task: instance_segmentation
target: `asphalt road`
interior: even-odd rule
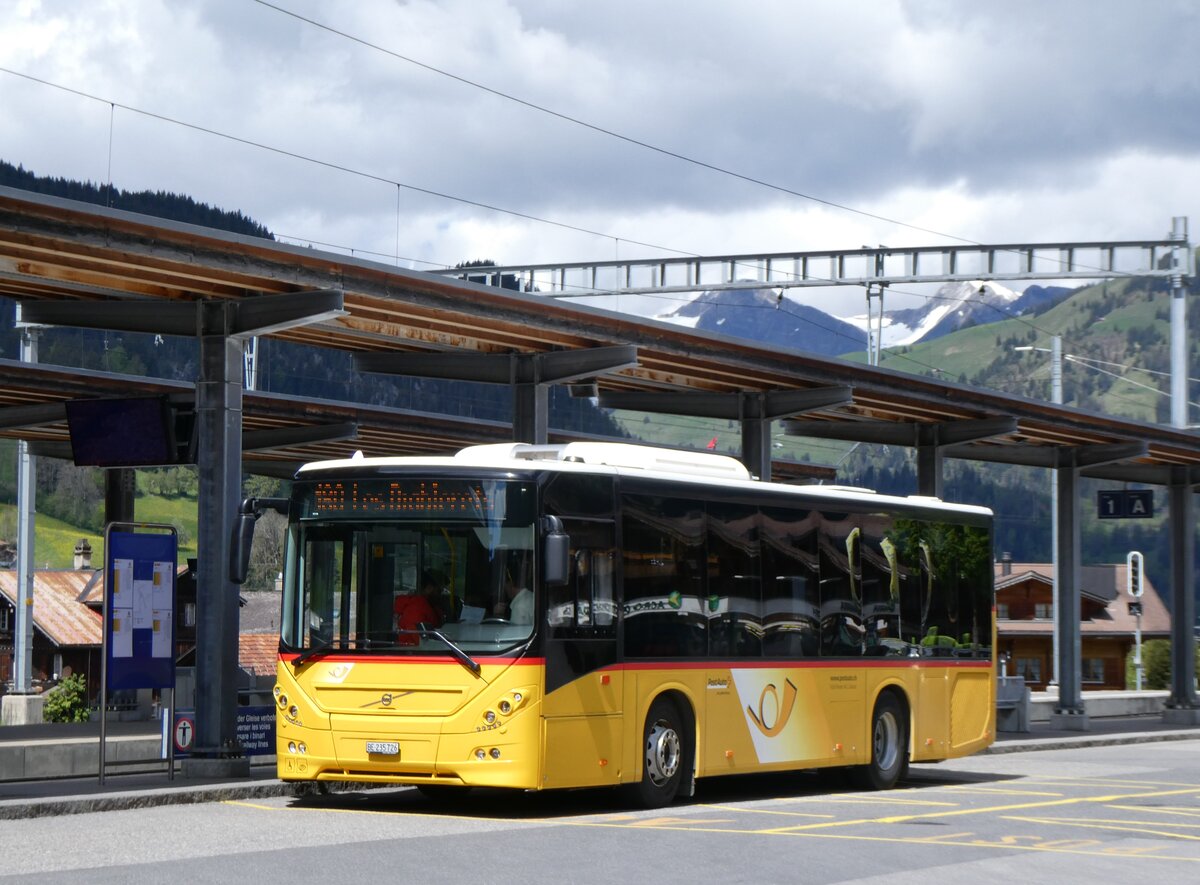
[[[1200,879],[1200,740],[980,756],[931,766],[916,766],[900,789],[883,793],[858,793],[808,774],[703,781],[694,799],[661,811],[630,811],[619,793],[597,792],[524,795],[478,793],[437,805],[408,788],[337,794],[314,803],[273,797],[0,822],[0,875],[19,882],[357,882],[469,882],[836,883],[1052,883],[1138,881],[1193,883]]]

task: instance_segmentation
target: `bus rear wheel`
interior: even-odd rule
[[[868,765],[856,767],[852,772],[853,780],[859,788],[880,790],[891,789],[907,770],[908,756],[908,725],[903,706],[891,692],[882,695],[876,703],[872,718],[871,737],[871,760]]]
[[[644,726],[642,746],[644,750],[642,779],[635,787],[636,798],[644,808],[657,808],[670,804],[677,796],[685,771],[687,749],[691,746],[687,731],[676,705],[666,698],[657,698],[652,705]]]

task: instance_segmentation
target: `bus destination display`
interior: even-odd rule
[[[494,504],[482,485],[462,482],[445,482],[434,480],[330,480],[313,483],[309,510],[314,515],[396,515],[453,518],[479,517],[493,513]]]

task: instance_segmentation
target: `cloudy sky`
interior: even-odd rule
[[[624,258],[679,251],[706,255],[956,242],[940,234],[986,243],[1158,238],[1167,235],[1173,215],[1200,215],[1200,4],[1181,0],[1008,0],[1004,2],[783,0],[612,0],[572,4],[557,0],[447,0],[439,2],[275,0],[277,7],[249,0],[0,0],[0,158],[42,174],[112,183],[124,189],[170,190],[249,215],[283,237],[396,257],[412,268],[486,257],[505,263]]]

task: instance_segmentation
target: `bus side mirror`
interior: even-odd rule
[[[282,514],[287,515],[289,502],[286,498],[247,498],[242,502],[234,522],[229,555],[229,578],[232,583],[240,585],[245,582],[248,572],[253,542],[255,524],[265,509],[272,509]]]
[[[254,531],[257,518],[255,514],[242,512],[235,519],[230,552],[230,570],[229,577],[232,583],[239,585],[243,584],[248,574],[249,562],[252,549]]]
[[[570,539],[568,534],[563,531],[561,521],[556,517],[551,516],[544,519],[543,550],[543,576],[546,586],[565,586],[569,580],[569,553]]]

